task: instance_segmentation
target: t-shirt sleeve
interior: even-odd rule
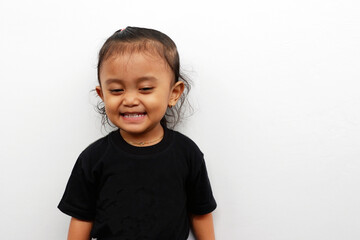
[[[201,215],[209,213],[213,211],[218,206],[214,198],[211,187],[207,172],[206,165],[202,154],[201,152],[197,154],[196,159],[193,159],[192,165],[190,170],[190,174],[187,185],[188,205],[188,209],[191,213]]]
[[[85,154],[81,154],[77,160],[71,174],[66,187],[65,191],[61,200],[58,207],[62,212],[73,217],[83,220],[93,220],[95,215],[96,201],[96,195],[94,179],[91,175],[89,168],[86,164],[86,159]]]

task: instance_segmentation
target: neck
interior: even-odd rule
[[[160,142],[162,139],[164,135],[164,130],[162,126],[160,125],[160,126],[155,128],[148,132],[144,133],[135,134],[129,133],[121,129],[120,128],[120,133],[122,137],[125,141],[131,145],[135,146],[139,146],[141,147],[154,145]]]

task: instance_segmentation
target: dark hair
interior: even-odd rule
[[[127,27],[124,29],[118,30],[106,40],[99,52],[97,70],[97,74],[99,85],[101,85],[100,78],[100,73],[103,62],[114,55],[132,52],[148,52],[154,54],[158,54],[170,67],[174,74],[175,82],[180,80],[184,82],[185,89],[177,104],[171,108],[168,107],[166,112],[160,123],[164,126],[173,128],[180,122],[182,113],[182,108],[186,100],[187,95],[190,90],[190,81],[180,71],[180,60],[176,45],[171,38],[157,30],[135,27]],[[110,123],[105,111],[105,105],[101,100],[97,105],[97,110],[102,116],[101,124],[105,127],[106,123],[113,127],[116,127]]]

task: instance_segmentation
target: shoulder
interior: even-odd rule
[[[194,158],[201,158],[203,157],[203,153],[202,152],[198,146],[192,139],[185,135],[179,132],[174,130],[169,130],[173,132],[173,145],[175,149],[177,149],[183,153],[186,153],[187,157]]]
[[[199,149],[199,148],[195,142],[189,137],[175,130],[168,130],[172,132],[174,137],[174,141],[178,144],[182,146],[190,147],[192,148]]]
[[[104,155],[106,155],[109,150],[111,143],[110,145],[110,140],[111,134],[112,136],[114,132],[110,132],[109,134],[103,137],[102,137],[88,145],[80,154],[78,158],[78,162],[83,166],[81,167],[89,168],[87,167],[93,166],[100,162]]]

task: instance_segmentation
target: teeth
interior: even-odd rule
[[[129,118],[141,117],[145,115],[143,114],[125,114],[124,117]]]

